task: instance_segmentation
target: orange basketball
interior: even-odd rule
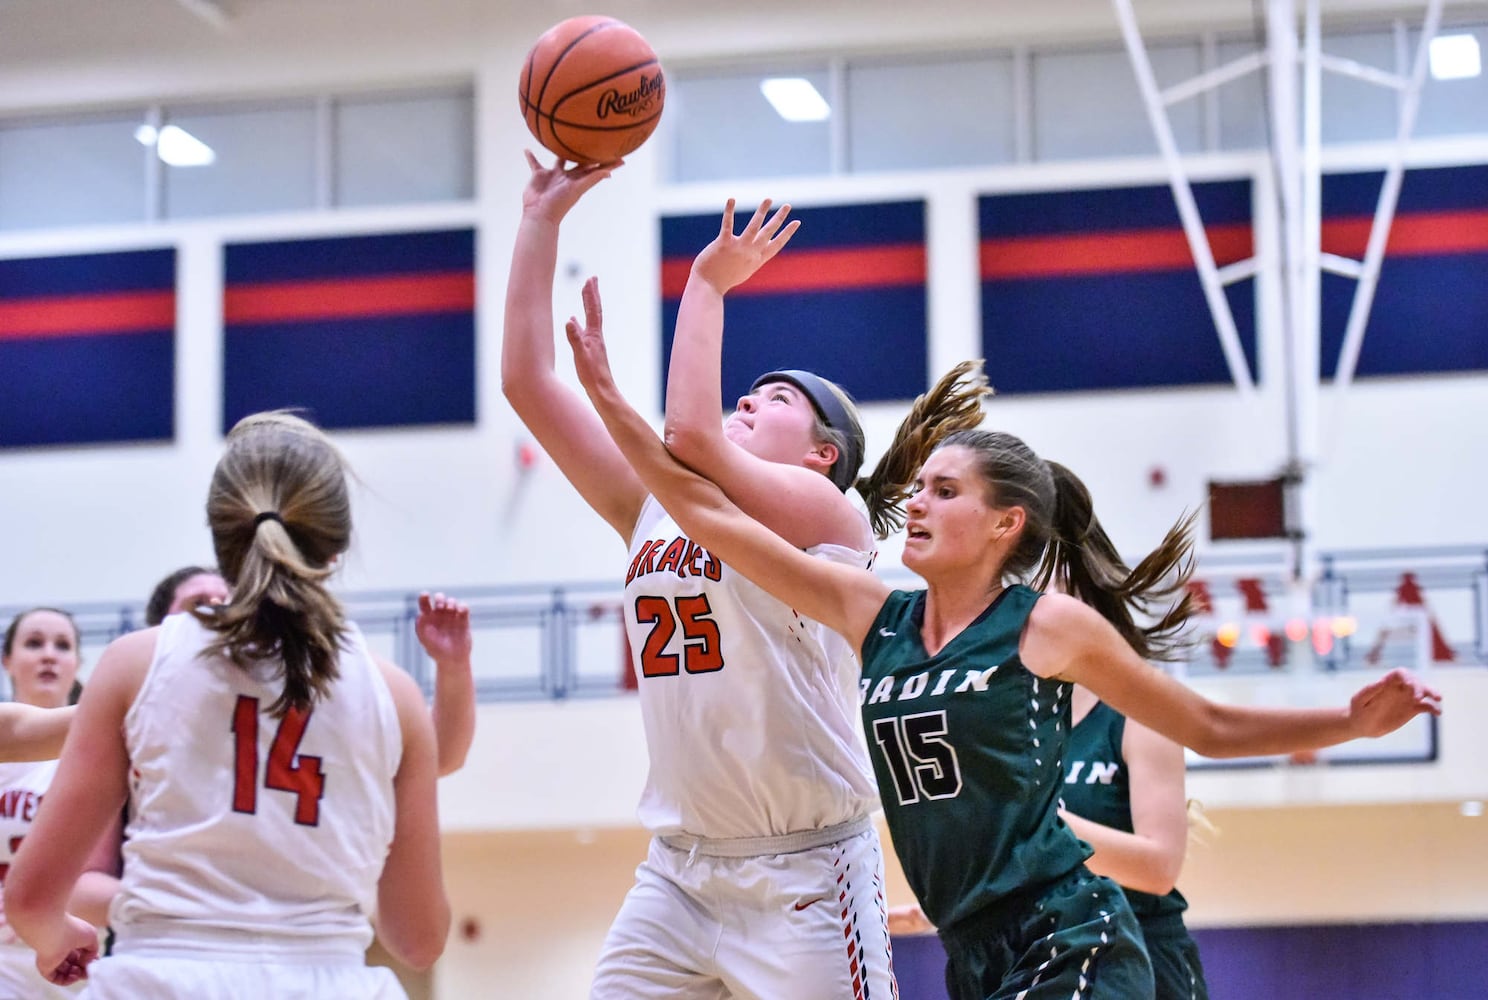
[[[587,15],[568,18],[548,30],[535,42],[526,59],[519,83],[519,102],[528,128],[542,145],[563,159],[583,163],[606,162],[621,158],[638,148],[652,133],[659,122],[665,98],[665,78],[653,49],[639,33],[619,20],[603,16]]]

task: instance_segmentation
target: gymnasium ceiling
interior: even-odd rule
[[[0,0],[0,116],[46,115],[83,109],[258,95],[423,81],[468,80],[473,66],[505,73],[514,49],[564,17],[601,11],[639,26],[670,69],[741,62],[757,67],[760,58],[888,52],[934,54],[972,45],[1120,44],[1112,0],[765,0],[393,0]],[[1145,38],[1193,34],[1209,29],[1259,37],[1268,0],[1131,0]],[[1400,17],[1413,26],[1423,20],[1427,0],[1320,0],[1325,31]],[[1443,23],[1488,20],[1488,0],[1447,0]]]
[[[817,47],[831,40],[820,38],[821,25],[832,25],[848,38],[864,23],[873,24],[881,41],[885,25],[904,24],[906,31],[919,36],[942,26],[973,22],[1010,41],[1115,37],[1116,25],[1109,0],[926,0],[912,5],[896,0],[747,0],[609,0],[601,5],[578,0],[123,0],[0,0],[0,54],[7,62],[102,56],[217,44],[227,37],[244,44],[289,35],[330,41],[416,34],[458,35],[497,28],[504,22],[545,22],[598,10],[638,23],[688,26],[699,35],[733,33],[743,21],[787,23],[806,17],[816,29],[803,47]],[[1249,28],[1263,14],[1266,0],[1132,0],[1144,31],[1189,30],[1203,26]],[[1398,14],[1419,21],[1426,4],[1384,0],[1321,0],[1325,25],[1344,19],[1371,19]],[[1488,10],[1488,2],[1459,2],[1447,4],[1447,13],[1480,16]]]

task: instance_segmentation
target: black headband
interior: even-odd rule
[[[829,474],[830,481],[844,492],[854,484],[862,462],[865,444],[863,431],[838,394],[827,381],[813,373],[801,370],[780,370],[767,373],[757,378],[751,387],[752,392],[768,382],[785,382],[794,386],[806,396],[827,426],[844,434],[847,440]]]
[[[261,524],[265,521],[271,520],[279,523],[283,526],[284,522],[280,514],[274,511],[264,511],[257,514],[254,519],[253,526],[255,530]]]

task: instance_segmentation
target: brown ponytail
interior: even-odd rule
[[[1087,486],[1070,470],[1057,462],[1048,462],[1055,486],[1054,528],[1033,583],[1036,589],[1058,588],[1094,608],[1111,623],[1144,659],[1163,661],[1178,659],[1187,644],[1179,636],[1195,609],[1186,585],[1194,570],[1192,527],[1197,512],[1186,514],[1166,534],[1162,542],[1133,569],[1127,566],[1096,516]],[[1138,617],[1153,623],[1139,624]]]
[[[962,361],[943,376],[932,389],[915,400],[909,413],[900,424],[888,449],[869,475],[858,479],[855,485],[868,509],[872,528],[878,539],[886,538],[905,524],[903,504],[910,494],[910,486],[927,457],[947,435],[962,429],[975,427],[982,421],[981,400],[992,393],[983,370],[984,360]]]
[[[325,586],[334,559],[350,545],[351,524],[346,463],[321,431],[305,420],[283,411],[247,416],[233,428],[212,479],[206,508],[219,566],[233,593],[230,603],[192,612],[219,637],[207,648],[245,669],[272,661],[282,666],[283,691],[270,710],[276,716],[290,709],[309,710],[338,676],[339,644],[346,627],[342,608]]]

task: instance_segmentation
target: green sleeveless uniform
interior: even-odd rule
[[[1124,832],[1133,832],[1129,777],[1122,750],[1126,718],[1103,702],[1099,702],[1073,727],[1066,751],[1066,776],[1063,792],[1064,808],[1076,815]],[[1207,1000],[1208,992],[1196,943],[1188,932],[1181,916],[1188,903],[1176,889],[1162,897],[1128,888],[1124,890],[1141,926],[1154,970],[1157,1000]]]
[[[938,927],[948,955],[947,988],[953,1000],[1005,998],[1140,998],[1152,996],[1152,973],[1131,908],[1114,882],[1090,874],[1083,864],[1090,851],[1057,816],[1070,718],[1070,684],[1037,677],[1024,668],[1018,656],[1019,639],[1039,593],[1021,585],[1006,589],[983,614],[932,658],[921,640],[925,593],[896,591],[885,602],[863,644],[862,717],[889,829],[905,875],[928,918]]]

